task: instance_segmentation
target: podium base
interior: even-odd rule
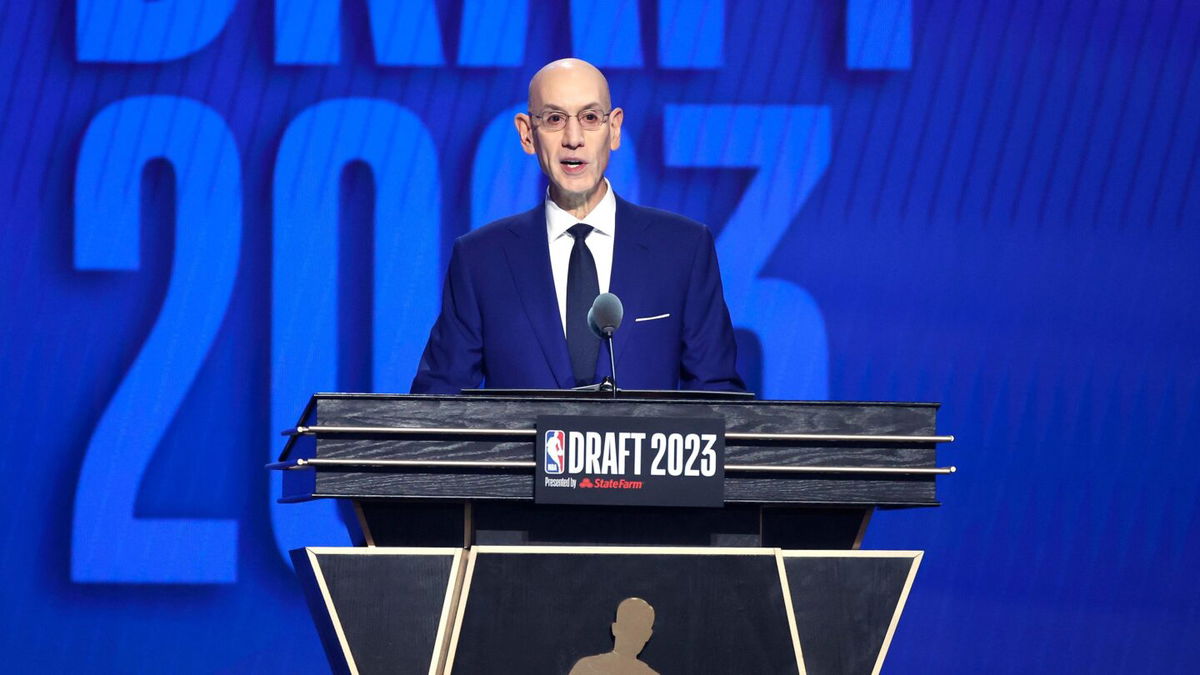
[[[469,550],[416,548],[311,548],[292,551],[298,574],[302,576],[332,666],[339,672],[493,672],[566,673],[584,657],[606,662],[633,658],[657,672],[720,673],[736,672],[863,673],[879,672],[923,553],[911,551],[796,551],[756,548],[735,548],[476,546]],[[616,612],[630,598],[642,599],[629,605],[649,605],[653,630],[644,639],[635,619]],[[614,653],[613,632],[623,634],[624,655]]]

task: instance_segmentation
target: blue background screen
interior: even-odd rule
[[[764,398],[943,401],[939,429],[959,437],[940,454],[960,471],[940,481],[941,508],[876,514],[865,547],[928,551],[888,658],[888,672],[1189,672],[1200,659],[1200,479],[1193,441],[1200,436],[1200,166],[1200,6],[1189,0],[1088,2],[897,0],[558,0],[547,2],[484,0],[20,0],[0,3],[0,346],[0,461],[5,489],[0,544],[6,583],[0,644],[15,670],[146,672],[319,672],[328,669],[284,550],[348,541],[329,504],[276,505],[279,477],[264,471],[312,391],[406,391],[435,313],[451,241],[478,225],[538,204],[544,184],[534,160],[520,153],[512,123],[532,72],[555,57],[580,56],[604,69],[627,122],[609,174],[618,195],[695,218],[713,227],[745,378]]]

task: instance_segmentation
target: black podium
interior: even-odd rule
[[[426,396],[317,393],[309,402],[273,469],[283,469],[283,501],[335,498],[342,501],[357,547],[299,549],[292,554],[333,669],[342,672],[651,672],[878,673],[922,555],[916,551],[860,551],[859,545],[874,509],[937,506],[936,477],[954,471],[936,464],[936,444],[954,439],[936,434],[936,404],[753,401],[700,394],[533,392],[507,395]],[[610,507],[533,504],[535,419],[544,414],[678,418],[717,417],[725,419],[724,508]],[[638,616],[653,626],[634,630]]]

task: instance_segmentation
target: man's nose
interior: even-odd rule
[[[582,127],[576,116],[571,116],[567,118],[566,126],[563,131],[562,141],[563,147],[574,148],[581,147],[584,143],[584,136]]]

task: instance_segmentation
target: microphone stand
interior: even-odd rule
[[[612,397],[617,399],[617,394],[615,362],[615,356],[613,340],[613,330],[609,329],[604,331],[608,346],[610,360],[612,387]]]
[[[615,357],[613,347],[613,330],[603,330],[604,338],[607,342],[610,359],[611,376],[606,376],[598,383],[574,387],[573,391],[587,391],[608,392],[612,392],[612,398],[617,398],[617,391],[615,372]]]

